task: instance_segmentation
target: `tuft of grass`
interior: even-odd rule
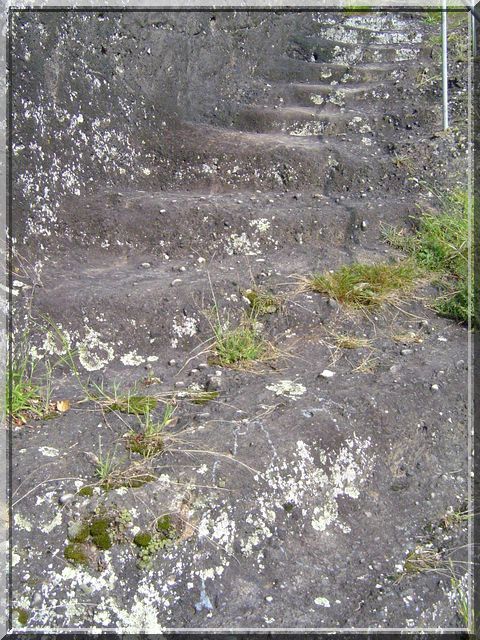
[[[248,289],[242,292],[243,296],[250,302],[252,315],[263,315],[275,313],[281,310],[283,302],[280,296],[278,296],[268,291],[261,289],[256,289],[254,290]]]
[[[423,339],[420,334],[413,331],[404,332],[396,333],[392,335],[392,339],[394,342],[406,345],[422,343]]]
[[[165,444],[163,432],[165,428],[176,420],[174,417],[176,406],[172,403],[167,402],[165,406],[164,412],[160,421],[155,421],[148,411],[143,422],[141,420],[142,432],[138,433],[130,433],[127,437],[127,448],[134,453],[138,453],[147,458],[152,457],[162,452],[165,448]]]
[[[117,462],[115,460],[115,452],[109,452],[103,454],[100,443],[99,450],[99,454],[97,457],[97,462],[96,475],[99,479],[102,484],[108,481],[108,480],[115,470],[117,466]]]
[[[364,357],[356,367],[352,369],[352,372],[359,373],[374,373],[379,363],[378,358],[374,357],[372,353],[370,353]]]
[[[462,507],[455,509],[452,507],[449,508],[442,518],[440,522],[440,526],[446,530],[448,530],[464,522],[469,520],[472,516],[471,512],[468,512],[467,505],[463,505]]]
[[[340,303],[353,307],[375,307],[395,298],[401,293],[405,293],[413,288],[419,275],[418,269],[413,261],[407,260],[396,263],[383,263],[370,265],[358,263],[342,266],[337,271],[311,275],[306,284],[310,290],[328,295]]]
[[[261,361],[267,359],[271,353],[271,346],[259,334],[254,320],[245,318],[237,327],[231,328],[228,323],[224,324],[218,321],[214,328],[214,343],[212,347],[214,355],[215,362],[221,366],[247,366],[257,361]]]
[[[442,19],[442,11],[436,10],[431,10],[433,11],[428,11],[424,13],[423,19],[425,23],[430,24],[438,24]]]
[[[343,7],[343,12],[349,14],[362,13],[367,12],[372,10],[372,7],[367,5],[349,5],[351,6],[347,6]]]
[[[371,346],[371,340],[366,338],[359,337],[354,335],[346,334],[338,334],[334,336],[336,346],[342,349],[357,349]]]
[[[451,580],[451,584],[452,588],[455,592],[457,604],[457,614],[459,618],[463,624],[465,628],[469,629],[470,625],[469,602],[468,595],[463,585],[462,581],[453,575],[452,574]],[[474,627],[474,624],[471,625]]]
[[[21,423],[25,422],[26,415],[29,414],[40,418],[43,414],[43,410],[40,392],[40,388],[34,383],[28,370],[26,362],[20,363],[12,363],[12,367],[7,370],[8,410],[10,416],[17,422]]]
[[[101,485],[104,490],[116,489],[121,487],[130,488],[138,488],[150,482],[154,481],[158,478],[152,473],[142,464],[133,464],[124,469],[116,469],[103,481]]]
[[[38,419],[52,417],[55,412],[54,404],[50,403],[52,367],[49,362],[45,362],[45,370],[41,376],[37,375],[37,360],[31,355],[27,332],[13,346],[12,357],[6,372],[6,400],[7,412],[17,424],[24,424],[28,418]],[[40,378],[42,382],[42,386],[37,382]]]
[[[434,571],[438,570],[442,565],[442,559],[441,555],[437,550],[430,546],[417,545],[415,549],[408,554],[404,562],[403,568],[403,572],[398,576],[397,581],[406,575],[412,575]]]
[[[157,401],[154,397],[146,395],[139,395],[131,390],[121,393],[118,384],[114,384],[111,391],[106,390],[103,386],[92,384],[96,392],[92,394],[88,394],[88,398],[96,402],[106,412],[111,412],[115,411],[139,416],[145,415],[155,409],[157,405]]]
[[[468,195],[465,190],[458,189],[443,197],[439,196],[441,208],[440,212],[424,211],[416,224],[413,234],[406,235],[405,230],[386,229],[385,234],[386,241],[408,254],[420,268],[436,274],[442,293],[434,303],[434,307],[440,314],[461,322],[469,322],[469,307],[473,308],[473,283],[470,283],[470,297],[469,292],[469,230]]]
[[[220,395],[219,391],[199,391],[194,393],[193,393],[191,397],[191,401],[193,404],[202,405],[206,404],[211,401],[215,400]]]

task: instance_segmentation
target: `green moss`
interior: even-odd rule
[[[283,505],[285,512],[290,513],[292,512],[295,507],[294,503],[288,502]]]
[[[17,620],[19,625],[24,626],[28,625],[27,624],[29,619],[29,615],[28,611],[22,608],[16,608],[15,611],[17,615]]]
[[[174,544],[174,540],[170,537],[168,537],[164,534],[158,534],[151,537],[150,542],[145,546],[140,547],[138,555],[137,566],[141,569],[147,570],[151,568],[153,563],[153,559],[159,550],[169,548]]]
[[[167,533],[172,527],[173,526],[172,521],[170,515],[167,514],[159,518],[157,522],[156,527],[159,532]]]
[[[141,532],[137,534],[136,534],[133,541],[137,546],[145,548],[149,546],[152,540],[152,536],[150,533],[146,532]]]
[[[93,487],[89,486],[83,486],[78,492],[79,495],[86,496],[90,497],[93,496]]]
[[[88,565],[88,558],[81,544],[73,543],[66,546],[64,550],[64,555],[65,559],[66,559],[74,564]]]
[[[92,540],[95,545],[98,549],[106,550],[111,548],[113,544],[110,535],[106,532],[95,535],[96,536],[92,536]]]
[[[90,535],[93,537],[107,533],[108,528],[110,523],[107,519],[95,519],[90,526]]]
[[[87,523],[82,525],[74,526],[70,527],[68,535],[68,539],[72,542],[78,543],[85,542],[88,537],[90,532],[90,528]]]

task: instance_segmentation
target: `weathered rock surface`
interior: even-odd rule
[[[167,628],[459,628],[458,594],[442,571],[399,577],[408,553],[420,544],[449,550],[456,562],[465,561],[465,523],[445,530],[440,523],[449,509],[460,509],[467,497],[467,329],[435,315],[419,298],[368,316],[349,313],[323,296],[300,291],[298,277],[357,260],[384,260],[397,254],[382,241],[382,225],[408,225],[420,202],[431,200],[421,182],[462,181],[466,166],[462,134],[442,137],[439,91],[434,81],[422,90],[422,71],[436,69],[428,38],[437,31],[417,14],[372,13],[360,15],[302,12],[23,13],[14,23],[14,153],[15,319],[23,327],[29,312],[39,323],[30,336],[41,362],[65,357],[65,348],[44,318],[58,327],[72,351],[78,376],[64,362],[54,369],[53,398],[70,398],[73,408],[58,417],[13,429],[13,606],[27,610],[31,629],[96,628],[154,632]],[[156,479],[134,488],[94,489],[91,496],[76,493],[83,486],[98,485],[93,456],[110,451],[122,467],[143,459],[125,449],[125,433],[140,428],[135,415],[101,412],[95,402],[78,402],[94,384],[110,388],[115,382],[142,395],[197,390],[219,391],[218,397],[203,405],[179,399],[169,448],[151,464]],[[257,285],[285,293],[283,309],[261,316],[263,332],[281,352],[277,360],[249,372],[219,367],[204,353],[213,329],[204,312],[217,304],[222,317],[238,319],[247,305],[242,292]],[[114,545],[101,550],[92,536],[82,543],[88,564],[71,565],[63,556],[69,538],[102,512],[114,518]],[[164,514],[172,514],[180,540],[156,553],[151,566],[139,568],[134,534],[149,530]],[[371,339],[371,347],[342,353],[331,344],[332,333],[354,333]],[[461,92],[467,69],[459,63],[455,68]],[[402,344],[401,335],[417,337]]]

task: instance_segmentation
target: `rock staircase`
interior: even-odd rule
[[[147,375],[162,380],[161,389],[221,388],[220,401],[201,407],[190,405],[179,418],[189,429],[189,456],[173,452],[162,459],[161,468],[182,491],[158,482],[108,498],[138,512],[164,513],[189,495],[193,537],[171,551],[148,574],[139,574],[125,552],[108,555],[108,575],[102,573],[86,598],[97,605],[83,608],[49,606],[51,601],[81,601],[81,579],[48,564],[33,541],[32,572],[49,577],[32,620],[38,626],[147,628],[293,628],[458,626],[447,587],[425,574],[414,587],[388,579],[428,519],[435,521],[464,489],[461,476],[446,477],[442,469],[458,469],[465,463],[459,435],[449,428],[463,419],[461,396],[466,372],[453,364],[463,355],[462,329],[430,314],[429,321],[449,343],[425,335],[429,351],[419,351],[404,365],[398,344],[387,337],[388,331],[422,331],[415,322],[423,307],[411,306],[409,316],[378,318],[380,368],[369,374],[353,371],[346,358],[333,365],[323,328],[369,332],[370,321],[347,318],[331,301],[301,292],[287,301],[285,313],[262,318],[264,333],[289,355],[276,366],[256,373],[222,369],[208,362],[202,348],[213,332],[204,312],[217,304],[222,317],[237,321],[245,307],[242,290],[259,286],[292,294],[301,276],[356,260],[381,261],[395,254],[382,242],[381,226],[402,224],[414,211],[419,196],[404,165],[394,164],[396,144],[408,140],[412,149],[440,127],[440,104],[425,104],[414,83],[431,50],[424,42],[430,30],[418,15],[385,13],[372,15],[319,14],[315,35],[293,35],[288,50],[272,57],[264,71],[265,93],[253,104],[239,105],[228,127],[183,123],[175,153],[152,174],[152,189],[113,189],[65,201],[55,233],[43,242],[44,265],[31,301],[34,317],[48,317],[61,328],[81,357],[81,377],[106,384],[137,382]],[[70,457],[62,454],[54,461],[55,477],[92,477],[92,466],[79,452],[96,450],[100,433],[105,447],[117,447],[125,426],[110,420],[108,430],[94,413],[73,411],[34,430],[14,433],[14,446],[27,452],[22,464],[38,465],[34,452],[45,442],[76,454],[74,474],[69,472]],[[95,496],[66,507],[64,520],[96,507]],[[439,397],[429,390],[440,369],[448,372],[450,384]],[[53,385],[58,393],[76,395],[66,369]],[[50,533],[56,556],[61,558],[64,530],[59,526]],[[298,385],[299,394],[271,390],[282,381]],[[437,441],[416,426],[429,416]],[[336,378],[328,382],[320,372],[334,366]],[[17,547],[25,543],[29,534],[21,530]],[[157,132],[147,146],[152,151],[159,140]],[[19,299],[32,293],[24,286]]]

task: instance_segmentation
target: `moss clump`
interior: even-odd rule
[[[96,519],[91,523],[90,528],[90,535],[93,537],[101,535],[107,533],[108,528],[110,524],[108,520],[104,519]]]
[[[28,611],[22,608],[16,608],[15,611],[17,615],[17,620],[18,624],[22,626],[26,626],[28,622],[29,618],[29,614]]]
[[[137,534],[136,534],[133,541],[137,546],[145,548],[149,546],[152,540],[152,536],[150,533],[146,532],[141,532]]]
[[[86,496],[90,497],[93,496],[93,487],[89,486],[83,486],[85,487],[81,487],[81,488],[78,492],[79,495]]]
[[[156,527],[157,531],[166,535],[170,533],[174,527],[170,515],[166,514],[157,520]]]
[[[295,504],[291,502],[287,502],[283,504],[283,509],[284,509],[286,513],[290,513],[294,510],[295,506]]]
[[[174,540],[172,538],[157,534],[157,535],[151,537],[151,539],[148,545],[140,547],[137,564],[138,568],[147,570],[151,568],[153,563],[153,559],[159,550],[170,547],[174,544]]]
[[[74,564],[88,565],[88,559],[87,555],[84,550],[83,546],[81,544],[73,543],[66,546],[64,550],[64,558]]]
[[[67,536],[71,542],[78,543],[85,542],[89,536],[90,532],[90,527],[86,524],[77,523],[73,523],[69,528]]]
[[[96,536],[92,536],[92,540],[96,547],[103,550],[107,550],[111,548],[113,543],[110,535],[106,532],[95,535]]]

